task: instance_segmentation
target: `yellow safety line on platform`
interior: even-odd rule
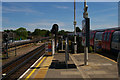
[[[118,63],[116,61],[104,56],[99,54],[96,55],[98,55],[111,61],[115,63]]]
[[[51,65],[52,60],[53,58],[53,56],[48,56],[50,57],[47,57],[45,61],[42,65],[40,69],[37,74],[36,74],[34,78],[40,79],[43,80],[45,78],[45,74],[46,75],[50,65]]]
[[[33,69],[31,73],[27,76],[25,80],[28,80],[33,73],[34,73],[36,69]],[[39,67],[40,65],[46,57],[43,57],[41,61],[40,61],[36,67]]]

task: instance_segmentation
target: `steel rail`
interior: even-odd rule
[[[26,54],[21,56],[10,62],[2,66],[2,69],[6,68],[7,66],[11,65],[15,62],[18,61],[26,56],[27,56],[33,53],[41,48],[45,46],[45,44],[44,44],[39,47],[31,51]]]
[[[26,64],[28,62],[33,58],[44,50],[45,50],[45,47],[42,48],[42,49],[35,54],[28,58],[28,59],[21,63],[13,69],[6,74],[6,75],[2,77],[2,80],[5,80],[7,78],[17,70],[22,66]],[[41,47],[42,47],[42,46],[41,45]]]

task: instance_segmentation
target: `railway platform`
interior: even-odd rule
[[[117,66],[117,62],[111,59],[99,54],[95,53],[89,53],[89,57],[88,64],[87,66],[84,66],[84,54],[82,53],[80,54],[76,54],[70,55],[75,64],[76,64],[77,68],[81,74],[81,75],[83,78],[94,79],[114,79],[112,80],[118,79],[118,73]]]
[[[117,62],[113,60],[99,54],[95,53],[89,53],[89,59],[88,64],[86,67],[84,64],[84,55],[83,53],[75,54],[70,54],[69,56],[68,67],[66,67],[65,60],[65,53],[55,53],[54,56],[44,56],[29,69],[29,71],[26,71],[22,77],[18,79],[22,79],[29,80],[33,79],[40,80],[38,79],[47,80],[65,80],[63,79],[68,80],[82,80],[86,79],[91,80],[102,79],[107,80],[105,79],[109,80],[108,79],[110,80],[112,79],[114,80],[118,80],[118,73],[117,66]]]

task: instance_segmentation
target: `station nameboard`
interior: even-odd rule
[[[90,28],[90,18],[85,18],[82,22],[82,45],[88,47],[89,45],[89,40]]]

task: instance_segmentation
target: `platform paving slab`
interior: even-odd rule
[[[89,56],[88,65],[86,66],[84,66],[84,54],[82,53],[80,54],[70,54],[70,56],[80,72],[82,73],[82,77],[84,78],[97,79],[106,79],[104,80],[108,79],[111,80],[109,79],[114,79],[118,80],[118,74],[117,63],[114,62],[106,58],[104,58],[96,54],[90,53],[89,52]]]

